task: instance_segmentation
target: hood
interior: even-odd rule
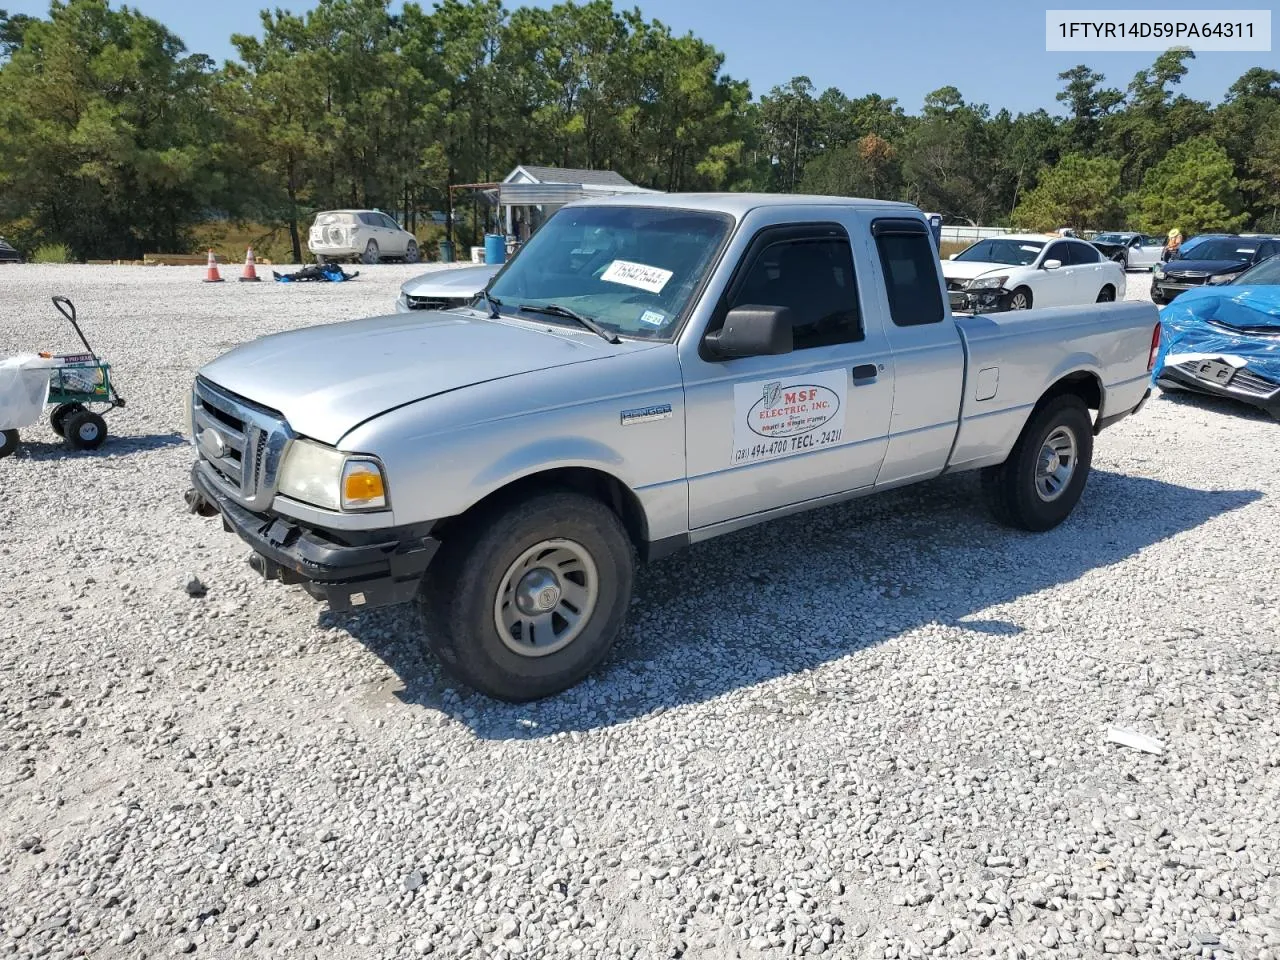
[[[479,293],[493,276],[502,268],[502,264],[485,264],[430,271],[406,281],[401,287],[401,291],[408,296],[446,299],[472,297]]]
[[[236,348],[202,367],[200,375],[229,391],[282,414],[296,432],[334,446],[355,426],[399,406],[463,387],[530,372],[652,348],[655,344],[628,340],[614,346],[588,332],[485,318],[482,314],[462,310],[401,314],[336,323],[266,336]]]
[[[1163,264],[1166,274],[1185,274],[1189,273],[1213,276],[1224,273],[1239,272],[1249,268],[1251,264],[1247,261],[1229,260],[1212,260],[1178,259]]]
[[[949,280],[970,280],[989,273],[1004,271],[1009,271],[1025,268],[1014,265],[974,261],[948,261],[942,261],[943,276]]]

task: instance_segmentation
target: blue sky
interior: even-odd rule
[[[1044,10],[1107,7],[1101,2],[1002,0],[951,2],[944,0],[789,0],[614,0],[619,9],[638,5],[646,17],[663,21],[679,33],[691,31],[726,53],[726,72],[749,81],[755,97],[801,73],[810,77],[818,91],[834,85],[852,97],[871,92],[894,97],[910,112],[918,112],[925,93],[948,84],[957,86],[966,100],[1019,112],[1043,107],[1056,113],[1057,74],[1082,61],[1106,75],[1108,83],[1123,89],[1137,70],[1151,63],[1155,53],[1047,53],[1044,49]],[[260,8],[279,6],[296,11],[316,5],[308,0],[132,0],[131,6],[166,23],[193,50],[209,54],[219,61],[234,55],[228,39],[233,32],[257,32]],[[1273,53],[1200,53],[1181,87],[1190,97],[1217,102],[1238,76],[1252,66],[1280,66],[1280,55]],[[1265,8],[1272,2],[1216,4],[1209,0],[1123,0],[1130,8],[1166,12],[1176,9]],[[47,14],[47,0],[0,0],[11,13]],[[537,0],[537,6],[551,6],[550,0]]]

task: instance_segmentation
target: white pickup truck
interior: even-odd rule
[[[187,502],[195,513],[214,514],[253,548],[251,562],[267,577],[301,585],[336,609],[411,601],[421,606],[425,640],[449,673],[491,696],[520,702],[561,692],[598,667],[625,625],[636,561],[783,515],[964,470],[979,470],[997,516],[1026,530],[1048,530],[1068,517],[1086,485],[1095,433],[1143,405],[1159,340],[1159,315],[1150,303],[1113,303],[978,316],[952,316],[933,239],[921,211],[906,204],[839,198],[729,194],[624,196],[569,205],[554,215],[470,306],[338,323],[265,337],[214,360],[198,372],[188,411],[197,455]]]

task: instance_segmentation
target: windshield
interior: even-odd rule
[[[955,257],[956,261],[982,262],[1015,265],[1027,265],[1032,263],[1040,253],[1045,245],[1045,241],[997,239],[986,239],[977,242]]]
[[[1185,245],[1181,248],[1176,259],[1218,261],[1249,261],[1257,249],[1257,243],[1242,239],[1220,238],[1218,239],[1207,239],[1189,246]]]
[[[542,307],[553,304],[578,312],[613,333],[633,338],[669,339],[731,229],[731,218],[719,214],[655,207],[589,206],[564,208],[555,214],[530,240],[488,290],[510,312],[522,306]],[[574,326],[573,321],[552,317],[551,321]]]
[[[1097,236],[1093,238],[1093,242],[1097,243],[1117,245],[1126,243],[1131,239],[1132,235],[1128,235],[1115,233],[1105,233]]]
[[[1244,272],[1232,282],[1236,285],[1280,285],[1280,256],[1273,256]]]

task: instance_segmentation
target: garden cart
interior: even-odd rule
[[[74,450],[90,450],[101,446],[107,435],[107,427],[102,414],[126,404],[111,382],[109,365],[95,354],[78,324],[74,304],[64,296],[54,296],[51,301],[69,322],[88,352],[80,354],[59,355],[43,352],[0,359],[0,459],[12,455],[20,445],[19,429],[32,425],[39,419],[45,406],[53,405],[50,421],[52,428]]]

